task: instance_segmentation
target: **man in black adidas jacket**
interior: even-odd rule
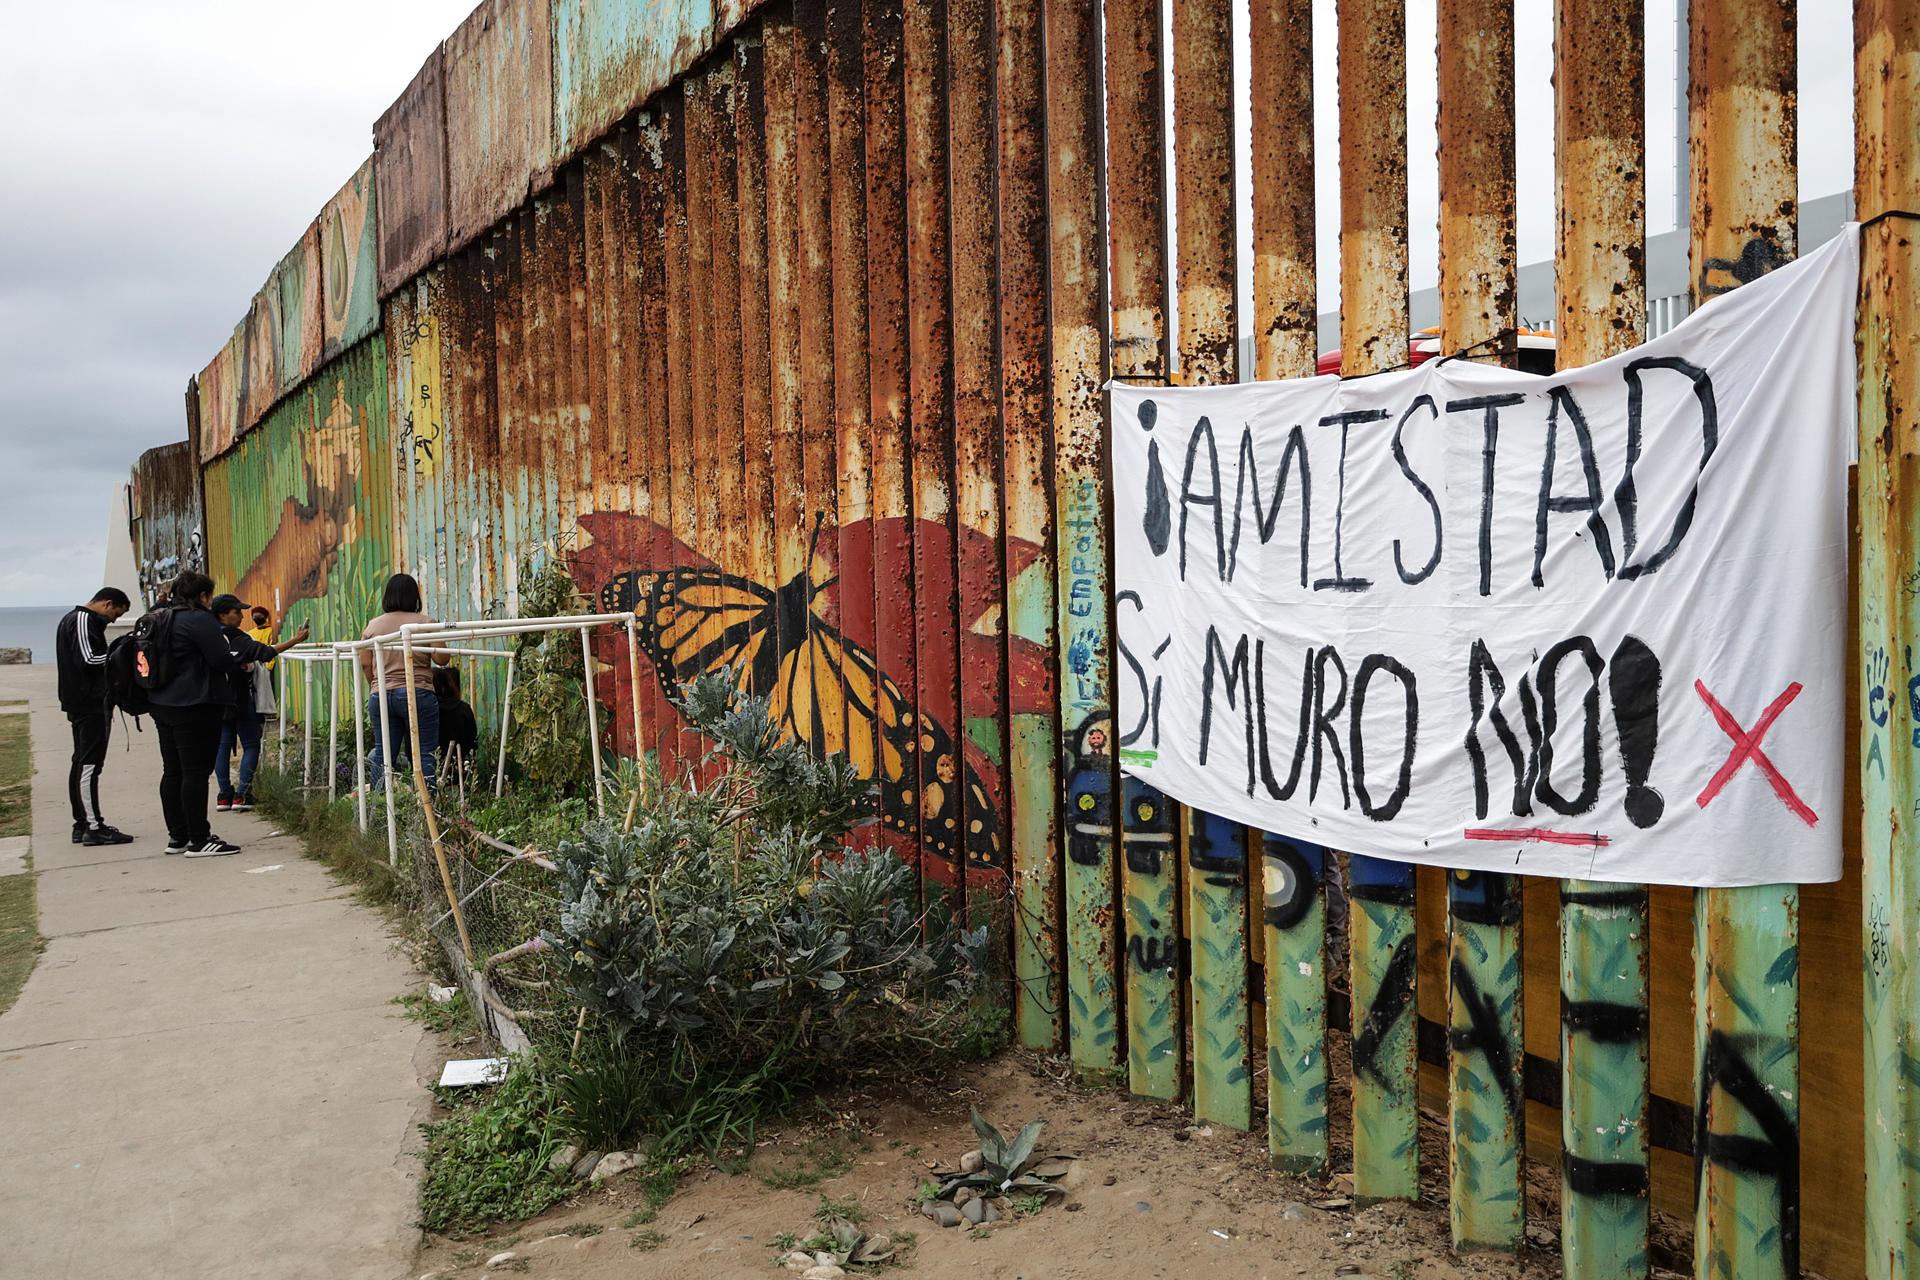
[[[74,821],[73,842],[90,846],[128,843],[133,839],[104,822],[99,807],[99,779],[106,759],[111,723],[106,700],[106,628],[125,614],[131,602],[123,591],[109,586],[95,593],[91,601],[67,612],[57,625],[55,645],[59,701],[71,724],[73,747],[68,783]]]

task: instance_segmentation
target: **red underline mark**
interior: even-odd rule
[[[1532,842],[1585,847],[1603,847],[1610,844],[1610,838],[1602,834],[1559,832],[1541,828],[1469,828],[1464,831],[1464,838],[1470,841],[1505,842],[1511,841]]]

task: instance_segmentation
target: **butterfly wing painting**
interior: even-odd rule
[[[667,568],[601,565],[600,607],[611,612],[634,611],[638,619],[637,637],[662,692],[670,697],[699,674],[728,670],[744,691],[769,699],[771,714],[787,733],[819,753],[846,752],[859,774],[879,780],[887,822],[904,840],[926,842],[921,854],[966,867],[970,874],[1005,875],[1005,840],[989,791],[951,728],[916,713],[895,682],[878,667],[874,655],[822,618],[815,605],[831,584],[814,583],[805,574],[775,588],[711,565],[690,564]],[[921,758],[933,762],[923,783],[908,767],[916,744]],[[917,833],[897,815],[916,813],[920,820]]]

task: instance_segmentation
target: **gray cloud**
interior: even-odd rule
[[[471,7],[471,0],[336,0],[324,9],[226,0],[164,6],[106,0],[82,6],[10,7],[0,60],[0,317],[0,606],[63,602],[99,584],[111,495],[140,451],[184,436],[183,388],[230,333],[266,274],[371,149],[371,124]]]

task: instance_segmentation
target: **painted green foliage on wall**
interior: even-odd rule
[[[314,641],[357,638],[369,617],[377,613],[382,584],[395,567],[387,364],[384,339],[376,334],[322,369],[227,453],[205,467],[205,488],[212,571],[221,590],[231,590],[248,602],[272,606],[279,595],[284,630],[311,621]]]

